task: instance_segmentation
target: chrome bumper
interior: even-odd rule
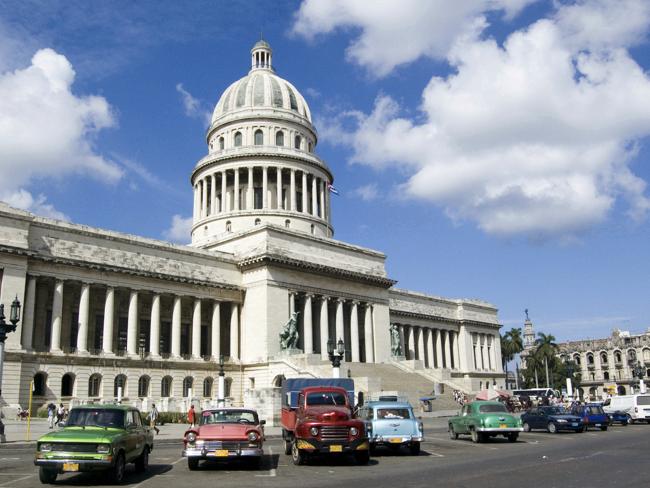
[[[500,433],[502,433],[523,432],[523,427],[501,428],[499,428],[478,427],[476,430],[477,432]]]
[[[424,442],[424,436],[402,436],[398,435],[390,436],[383,436],[379,435],[368,438],[371,443],[385,443],[390,444],[392,443],[397,444],[396,438],[400,440],[399,443],[418,442]]]
[[[182,454],[183,457],[209,459],[226,459],[242,457],[261,457],[263,454],[263,448],[252,448],[248,447],[235,450],[228,450],[227,456],[223,454],[226,450],[215,450],[213,449],[209,450],[205,448],[187,448],[183,449]]]

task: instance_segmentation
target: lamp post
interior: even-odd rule
[[[330,339],[327,343],[328,356],[332,364],[333,369],[332,372],[332,378],[340,378],[340,366],[341,362],[344,357],[345,353],[345,346],[343,340],[340,338],[336,344],[336,351],[334,341]]]
[[[567,394],[568,398],[573,398],[573,394],[572,379],[574,371],[574,369],[573,365],[568,359],[565,363],[565,368],[567,376],[566,380]]]
[[[5,341],[8,333],[16,331],[17,323],[19,322],[21,305],[17,297],[12,303],[10,309],[9,323],[5,322],[4,305],[0,303],[0,398],[2,393],[2,378],[4,358]],[[5,443],[4,425],[2,422],[2,415],[0,411],[0,441]]]
[[[630,361],[630,367],[632,374],[632,378],[638,378],[639,382],[639,388],[641,394],[646,393],[645,382],[644,384],[643,377],[645,376],[645,372],[644,368],[638,359],[636,362]]]
[[[219,367],[220,367],[218,379],[218,407],[225,407],[225,384],[224,361],[224,356],[220,354],[219,361]]]

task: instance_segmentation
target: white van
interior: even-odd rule
[[[632,422],[638,420],[644,420],[650,423],[650,394],[635,394],[633,395],[626,395],[614,396],[606,400],[603,404],[603,408],[606,413],[612,413],[618,411],[627,414]]]

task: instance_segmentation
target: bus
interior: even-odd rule
[[[551,388],[532,388],[530,389],[519,389],[513,391],[513,395],[520,397],[522,396],[526,396],[533,400],[540,400],[545,397],[553,396],[558,399],[561,396],[559,391]]]

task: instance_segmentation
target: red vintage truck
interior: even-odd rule
[[[353,412],[354,392],[354,381],[348,378],[338,379],[286,379],[282,391],[282,410],[281,415],[282,433],[285,445],[285,454],[291,454],[294,465],[304,464],[310,456],[325,455],[352,455],[359,464],[367,464],[369,460],[369,444],[364,422],[356,418]]]

